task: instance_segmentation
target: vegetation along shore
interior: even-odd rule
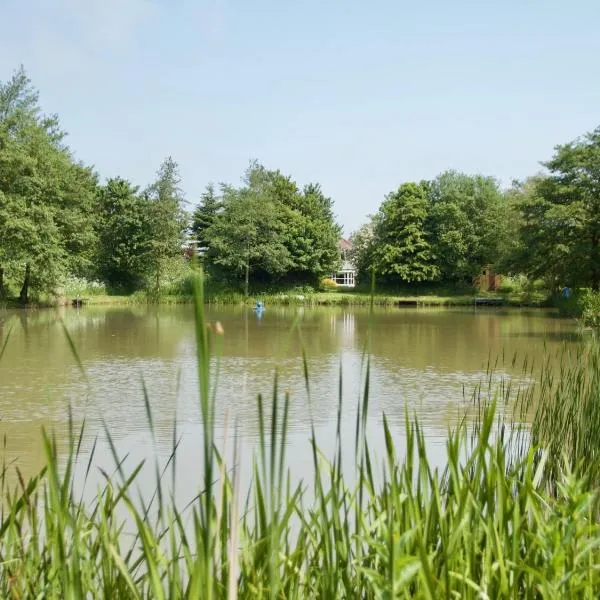
[[[299,187],[292,177],[252,160],[238,185],[230,183],[209,184],[199,199],[185,199],[181,190],[178,163],[168,156],[159,167],[154,181],[141,186],[116,173],[102,179],[94,169],[75,159],[57,117],[43,113],[37,91],[22,68],[0,85],[0,297],[0,307],[78,303],[189,302],[195,262],[201,262],[209,277],[207,299],[214,302],[237,302],[261,294],[271,303],[359,304],[368,300],[347,287],[368,288],[373,274],[380,292],[375,302],[385,305],[408,303],[445,305],[470,303],[475,296],[500,297],[507,305],[559,305],[563,313],[579,317],[592,326],[600,321],[598,290],[600,286],[600,206],[597,194],[600,128],[557,147],[542,171],[503,190],[494,176],[446,171],[429,181],[402,182],[382,200],[379,210],[343,243],[333,201],[316,181]]]
[[[110,430],[104,433],[114,451],[115,470],[88,503],[75,492],[76,465],[89,474],[94,452],[82,466],[81,441],[87,433],[72,426],[70,452],[60,457],[50,432],[45,433],[46,465],[38,475],[11,487],[7,464],[0,481],[4,499],[0,523],[0,594],[7,598],[167,598],[442,598],[595,598],[600,592],[600,549],[599,438],[600,349],[594,341],[572,353],[565,351],[560,374],[545,366],[535,382],[517,390],[484,382],[471,396],[480,416],[472,427],[465,422],[447,433],[445,469],[433,468],[419,421],[406,413],[406,443],[396,446],[385,416],[381,426],[386,449],[384,456],[373,455],[365,427],[370,404],[368,347],[363,368],[364,391],[357,408],[352,479],[344,475],[339,427],[334,454],[323,459],[314,429],[307,446],[313,457],[313,481],[293,484],[286,457],[289,396],[279,390],[276,378],[271,399],[257,398],[261,433],[248,490],[240,487],[238,435],[223,449],[215,444],[214,386],[219,384],[209,366],[224,332],[205,319],[200,282],[195,310],[197,365],[199,371],[198,406],[203,428],[197,497],[189,504],[180,507],[168,492],[177,475],[177,431],[173,432],[173,451],[166,464],[138,465],[127,471],[110,438]],[[144,500],[135,494],[136,480],[145,468],[156,472],[156,494]],[[153,413],[145,400],[149,431],[154,432]],[[340,419],[342,399],[331,394]],[[310,369],[305,368],[305,385],[310,390]]]

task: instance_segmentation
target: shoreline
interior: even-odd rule
[[[449,294],[445,295],[429,294],[371,294],[367,292],[351,292],[333,291],[303,294],[294,292],[282,293],[257,293],[246,297],[236,292],[205,295],[205,305],[243,305],[252,306],[259,298],[265,305],[284,306],[288,305],[313,307],[326,306],[368,306],[372,303],[378,307],[413,308],[434,307],[458,307],[475,306],[476,302],[486,308],[488,303],[495,308],[552,308],[548,296],[542,295],[484,293],[474,294]],[[80,307],[119,306],[152,304],[159,305],[190,304],[194,301],[192,295],[165,295],[155,300],[139,294],[128,295],[104,295],[80,297]],[[32,302],[26,305],[11,300],[0,303],[0,310],[17,309],[44,309],[75,306],[75,297],[56,301],[46,301]]]

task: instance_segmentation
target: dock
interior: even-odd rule
[[[396,305],[400,307],[417,307],[419,302],[415,299],[401,299],[397,300]]]
[[[493,297],[481,297],[477,298],[474,298],[473,302],[474,306],[502,306],[504,303],[504,299],[496,297],[492,298]]]

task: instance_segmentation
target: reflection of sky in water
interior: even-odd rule
[[[142,376],[147,385],[155,423],[159,456],[165,459],[170,453],[175,415],[178,434],[183,437],[178,467],[198,484],[200,477],[202,434],[199,415],[193,321],[189,307],[149,309],[67,312],[65,319],[81,357],[88,378],[89,388],[78,371],[58,322],[51,319],[51,312],[43,313],[15,328],[5,359],[0,364],[0,407],[4,434],[17,438],[10,451],[30,458],[32,465],[40,466],[41,444],[32,444],[42,425],[63,429],[67,414],[66,407],[71,402],[76,419],[88,418],[87,450],[104,419],[122,453],[129,453],[131,464],[149,455],[152,447],[143,400]],[[300,343],[289,331],[298,310],[268,309],[260,321],[244,309],[219,309],[210,311],[210,317],[223,323],[225,331],[216,400],[217,437],[231,445],[233,423],[237,420],[247,469],[258,434],[256,395],[262,392],[268,415],[272,396],[274,367],[277,363],[281,398],[287,390],[290,394],[288,455],[296,474],[309,479],[313,467],[309,444],[312,417],[319,442],[327,456],[334,450],[340,367],[343,375],[342,435],[345,461],[353,465],[356,407],[365,382],[363,351],[368,338],[368,314],[360,310],[301,310],[301,327],[309,365],[311,402],[306,395]],[[486,364],[503,353],[539,356],[546,343],[556,350],[563,341],[577,341],[572,323],[545,317],[542,313],[502,312],[388,310],[376,312],[372,335],[369,436],[374,452],[383,453],[381,414],[385,410],[399,448],[403,448],[405,410],[420,417],[435,464],[444,464],[446,431],[472,408],[471,393],[480,384],[487,390]],[[512,378],[515,387],[529,383],[505,357],[495,369],[492,388]],[[97,460],[109,467],[111,460],[105,445]]]

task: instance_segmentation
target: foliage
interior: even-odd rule
[[[207,248],[209,244],[209,240],[206,233],[213,224],[222,207],[222,203],[220,198],[216,193],[214,185],[212,183],[207,186],[201,197],[200,205],[193,211],[191,230],[193,239],[197,244],[198,248]]]
[[[145,201],[139,193],[139,189],[128,181],[120,178],[108,179],[108,181],[98,192],[98,229],[99,245],[97,262],[100,276],[111,288],[131,291],[143,287],[150,270],[149,265],[150,246],[148,236],[149,224]]]
[[[580,267],[574,264],[573,252],[576,246],[581,214],[576,206],[556,206],[542,195],[551,185],[546,176],[539,176],[513,186],[512,194],[515,199],[515,207],[519,212],[521,221],[517,239],[520,241],[514,246],[511,258],[508,262],[509,269],[522,271],[532,278],[544,278],[549,289],[556,290],[563,285],[581,283]]]
[[[223,211],[207,231],[209,246],[208,258],[211,263],[223,267],[235,274],[244,276],[246,296],[248,293],[251,272],[261,271],[273,275],[283,275],[291,263],[289,253],[283,242],[283,225],[277,217],[277,206],[265,193],[266,181],[262,171],[251,167],[246,173],[245,186],[239,189],[223,185]]]
[[[375,233],[377,226],[379,215],[369,216],[368,222],[361,226],[359,230],[351,234],[350,239],[351,246],[350,255],[350,259],[357,272],[357,278],[359,283],[369,282],[372,270],[374,266],[374,253],[377,241]]]
[[[3,288],[6,278],[22,282],[20,296],[22,303],[28,302],[30,289],[35,293],[54,291],[57,281],[68,272],[83,274],[90,269],[95,239],[91,218],[96,182],[95,176],[91,170],[76,162],[62,142],[64,135],[60,129],[57,118],[42,115],[38,103],[38,95],[22,68],[6,83],[0,85],[0,229],[3,233],[0,245],[0,266]]]
[[[74,159],[56,116],[42,114],[37,92],[22,67],[0,88],[0,299],[18,294],[22,302],[59,293],[61,282],[70,277],[101,278],[111,290],[131,291],[152,288],[154,298],[176,285],[187,230],[198,247],[209,249],[204,259],[214,279],[249,293],[252,281],[265,286],[277,284],[319,286],[322,279],[336,270],[340,262],[339,238],[342,233],[333,213],[333,202],[314,182],[301,188],[291,177],[252,161],[240,185],[207,186],[188,226],[177,163],[169,156],[161,165],[155,182],[141,189],[122,177],[111,177],[100,187],[95,171]],[[600,289],[600,127],[572,142],[557,146],[553,158],[544,164],[548,172],[523,180],[502,193],[493,177],[446,171],[430,181],[404,183],[386,197],[377,213],[351,237],[353,262],[361,285],[369,283],[372,271],[383,285],[418,285],[433,282],[469,285],[487,263],[512,278],[523,274],[530,281],[542,280],[549,291],[556,292],[563,287]],[[533,290],[513,288],[512,293],[527,297]]]
[[[600,127],[573,142],[557,146],[553,158],[545,164],[549,171],[549,176],[536,178],[528,190],[523,193],[520,207],[523,220],[522,243],[524,255],[523,268],[534,276],[544,276],[554,290],[566,284],[572,287],[589,286],[600,289]]]
[[[211,358],[223,332],[219,324],[205,321],[201,283],[196,282],[196,326],[199,411],[203,429],[199,487],[201,491],[185,509],[177,505],[165,482],[176,486],[177,431],[173,431],[173,453],[166,465],[155,463],[157,494],[149,501],[139,501],[133,490],[145,464],[141,463],[128,474],[107,430],[117,469],[89,505],[75,496],[74,475],[85,431],[71,433],[70,453],[60,462],[52,437],[44,436],[46,466],[40,474],[11,491],[1,477],[6,508],[0,521],[0,593],[2,597],[221,598],[493,598],[596,598],[600,592],[600,557],[598,429],[600,422],[598,349],[591,347],[589,356],[564,360],[560,378],[545,370],[537,386],[523,390],[523,408],[537,407],[532,432],[505,423],[495,401],[482,406],[478,425],[468,430],[464,420],[446,439],[446,466],[441,472],[431,465],[422,428],[415,419],[405,416],[405,446],[397,448],[385,414],[380,427],[386,450],[381,464],[370,450],[366,430],[370,400],[368,382],[359,403],[351,475],[342,460],[341,417],[344,408],[340,392],[337,401],[338,427],[330,462],[320,453],[314,426],[309,444],[314,478],[309,491],[302,482],[292,485],[286,454],[290,395],[280,395],[276,375],[270,407],[258,396],[259,438],[247,495],[241,485],[238,432],[228,437],[228,446],[218,450],[215,437],[214,404],[216,382],[212,377]],[[154,418],[147,398],[145,404],[149,430],[155,440]],[[306,389],[310,390],[309,364],[305,367]],[[369,381],[369,360],[362,375]],[[474,400],[481,401],[481,390],[475,391]],[[89,474],[94,453],[85,467]]]
[[[340,231],[334,220],[331,200],[324,196],[318,185],[307,185],[301,193],[293,181],[278,171],[270,171],[254,161],[247,170],[241,187],[222,185],[220,203],[222,210],[215,214],[211,225],[204,231],[208,248],[208,263],[239,279],[244,277],[244,290],[248,293],[251,274],[268,283],[287,277],[291,280],[317,281],[319,277],[334,270],[339,258],[338,240]]]
[[[439,273],[425,227],[428,215],[428,204],[425,186],[412,183],[400,185],[397,191],[388,195],[379,212],[378,224],[375,234],[376,242],[373,252],[373,266],[377,274],[394,277],[404,282],[415,282],[434,280],[438,277]]]
[[[320,285],[320,289],[323,291],[336,291],[339,287],[336,282],[332,279],[327,277],[321,279]]]
[[[183,208],[183,192],[179,186],[180,182],[177,163],[169,156],[162,163],[157,173],[157,179],[144,193],[144,208],[147,214],[145,221],[147,225],[146,235],[154,282],[154,292],[159,295],[162,280],[166,272],[174,261],[181,258],[187,225],[187,218]]]
[[[416,282],[441,280],[447,282],[471,282],[485,264],[499,262],[502,255],[507,252],[507,203],[493,178],[446,171],[434,180],[403,184],[383,202],[378,213],[364,226],[350,237],[354,245],[354,260],[361,281],[367,281],[372,270],[385,281]]]
[[[600,346],[594,337],[589,344],[572,349],[566,348],[560,352],[560,368],[550,367],[550,358],[545,362],[536,388],[531,390],[522,400],[522,407],[529,412],[534,407],[534,416],[530,433],[532,445],[545,449],[547,453],[544,464],[545,475],[552,482],[565,470],[583,475],[587,478],[586,485],[596,489],[600,481],[600,403],[598,397],[600,386]],[[599,302],[597,294],[593,301],[597,310]]]
[[[271,184],[274,188],[275,200],[283,205],[287,210],[283,218],[285,223],[284,241],[292,260],[288,275],[297,280],[317,281],[321,277],[335,270],[339,263],[339,242],[341,231],[334,218],[332,200],[324,195],[319,184],[309,184],[300,192],[289,178],[285,178],[278,172],[270,172]],[[280,193],[282,182],[291,193]]]
[[[96,280],[89,280],[83,277],[70,276],[63,281],[62,288],[62,294],[67,297],[81,297],[90,296],[105,295],[107,292],[105,284]]]
[[[520,274],[513,276],[504,276],[498,289],[499,293],[518,293],[528,291],[531,287],[531,283],[525,275]]]
[[[585,289],[580,300],[581,310],[581,319],[584,325],[597,328],[600,328],[600,292],[590,289]]]
[[[498,260],[500,251],[499,244],[501,237],[500,232],[504,224],[502,217],[504,200],[497,183],[492,177],[472,176],[452,171],[447,171],[438,176],[435,180],[426,184],[431,205],[428,225],[433,245],[433,250],[442,279],[446,281],[470,281],[477,275],[485,264],[493,264]]]

